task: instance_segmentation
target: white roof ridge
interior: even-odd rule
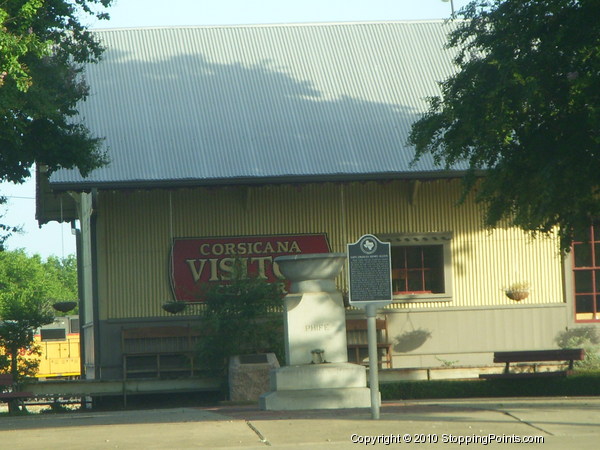
[[[403,24],[441,23],[447,22],[450,19],[416,19],[414,20],[385,20],[379,21],[375,20],[367,21],[344,21],[322,22],[271,23],[249,24],[226,24],[204,25],[168,25],[152,26],[101,28],[91,28],[90,30],[94,32],[135,30],[147,30],[184,29],[202,29],[225,28],[263,28],[286,27],[311,27],[334,26],[363,25]]]

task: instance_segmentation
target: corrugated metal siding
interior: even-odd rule
[[[437,83],[453,72],[452,51],[443,49],[447,34],[453,25],[433,22],[205,27],[106,30],[96,32],[107,49],[102,62],[87,68],[86,78],[91,88],[90,96],[79,108],[83,120],[95,134],[106,137],[106,145],[113,164],[95,171],[85,180],[77,170],[59,170],[52,175],[51,182],[55,188],[61,184],[98,185],[123,182],[138,183],[169,180],[206,182],[239,179],[250,180],[267,177],[338,176],[358,176],[438,171],[428,156],[412,167],[413,151],[405,146],[410,126],[426,107],[425,98],[439,92]]]
[[[556,241],[541,238],[532,241],[526,234],[514,229],[484,230],[481,215],[472,201],[456,208],[460,192],[460,182],[439,180],[422,183],[411,206],[410,182],[397,181],[385,183],[310,184],[298,186],[233,187],[221,189],[198,188],[168,191],[100,192],[98,217],[103,247],[101,258],[103,319],[134,317],[148,317],[164,315],[159,305],[171,297],[169,286],[170,203],[172,207],[173,237],[198,237],[327,232],[333,251],[345,251],[346,243],[355,241],[363,234],[452,232],[453,297],[451,303],[394,303],[393,308],[418,308],[506,306],[515,304],[503,295],[502,288],[515,281],[526,280],[532,284],[532,292],[526,304],[563,303],[561,283],[560,260]],[[340,284],[346,286],[343,275]]]

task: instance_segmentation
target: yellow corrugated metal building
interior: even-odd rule
[[[182,261],[190,277],[198,279],[205,268],[217,283],[227,265],[229,242],[280,236],[325,235],[331,250],[338,252],[367,232],[391,243],[394,302],[380,313],[387,321],[393,368],[441,366],[445,360],[460,365],[490,365],[493,351],[553,348],[558,332],[575,325],[572,256],[563,257],[553,236],[531,236],[511,227],[484,228],[481,208],[470,198],[459,204],[465,164],[450,168],[437,167],[429,157],[413,162],[414,150],[404,145],[411,125],[426,108],[425,98],[439,92],[437,83],[453,72],[452,53],[443,46],[450,24],[435,22],[291,25],[111,30],[97,32],[107,49],[103,61],[85,71],[92,95],[79,109],[86,124],[96,135],[105,136],[109,164],[84,178],[75,170],[59,170],[49,175],[39,171],[38,218],[41,223],[51,220],[72,220],[78,243],[82,353],[88,378],[118,378],[123,376],[122,330],[133,326],[197,325],[202,307],[195,305],[178,315],[169,315],[160,306],[174,297],[172,246],[183,239],[218,239],[217,254],[202,261],[202,255]],[[508,299],[503,290],[516,281],[529,283],[529,297],[519,302]],[[270,265],[273,255],[264,253],[255,264]],[[341,291],[346,289],[345,275],[337,279]],[[348,316],[360,315],[360,311],[348,309]]]
[[[458,206],[461,189],[460,180],[448,180],[290,184],[248,187],[142,190],[129,192],[107,191],[82,196],[94,201],[93,214],[98,242],[94,273],[85,276],[97,278],[98,322],[110,347],[119,346],[119,329],[128,324],[198,323],[199,305],[175,317],[163,311],[161,305],[172,298],[169,257],[173,238],[213,237],[326,233],[333,251],[345,251],[345,245],[370,232],[392,243],[392,249],[406,247],[407,239],[418,242],[418,248],[439,244],[439,236],[445,248],[443,293],[397,293],[393,303],[382,313],[387,319],[393,354],[393,368],[439,366],[441,360],[457,361],[457,365],[485,365],[491,363],[491,352],[498,350],[553,348],[556,334],[567,326],[569,318],[563,283],[563,264],[557,241],[549,237],[534,238],[514,228],[487,229],[482,226],[482,214],[471,199]],[[508,299],[503,290],[516,281],[527,281],[531,286],[530,297],[520,302]],[[430,337],[417,348],[405,352],[406,340],[416,329],[426,332]],[[111,360],[103,370],[116,376],[120,370],[119,353],[111,352],[103,358]],[[340,289],[345,290],[346,280],[343,274],[339,280]],[[349,310],[350,317],[360,312]]]

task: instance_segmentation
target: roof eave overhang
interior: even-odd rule
[[[37,165],[35,174],[36,186],[36,205],[35,216],[39,226],[52,221],[58,221],[59,223],[72,221],[78,218],[75,201],[71,195],[66,191],[54,190],[50,184],[46,172],[40,170],[40,165]]]
[[[403,180],[423,180],[450,179],[463,178],[468,172],[463,170],[442,170],[436,171],[366,174],[336,174],[314,175],[292,175],[272,177],[251,177],[200,179],[126,180],[114,181],[98,181],[50,182],[51,190],[57,193],[69,191],[80,192],[90,191],[94,189],[100,190],[173,189],[183,188],[206,187],[253,186],[280,184],[299,184],[337,182],[341,183],[350,182]],[[484,171],[476,172],[476,176],[482,176]]]

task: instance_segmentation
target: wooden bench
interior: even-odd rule
[[[12,400],[22,400],[35,396],[32,392],[19,391],[15,390],[15,385],[13,377],[11,374],[0,374],[0,390],[4,390],[7,386],[11,389],[7,392],[0,392],[0,402],[8,402]]]
[[[556,349],[554,350],[509,351],[494,352],[494,363],[504,363],[505,367],[503,373],[497,374],[480,374],[479,377],[483,379],[512,379],[535,377],[567,376],[572,372],[574,363],[585,358],[585,349]],[[546,371],[538,372],[535,365],[533,366],[534,372],[510,372],[510,363],[560,362],[568,361],[568,369],[557,371]]]
[[[136,378],[177,378],[193,376],[197,371],[195,353],[195,345],[201,332],[189,326],[164,326],[125,328],[121,330],[122,348],[123,379]]]
[[[348,358],[349,362],[368,366],[368,352],[367,323],[367,319],[347,319],[346,323]],[[387,323],[386,319],[376,319],[377,343],[378,367],[383,368],[392,368],[392,363],[391,354],[392,346],[388,339]]]

